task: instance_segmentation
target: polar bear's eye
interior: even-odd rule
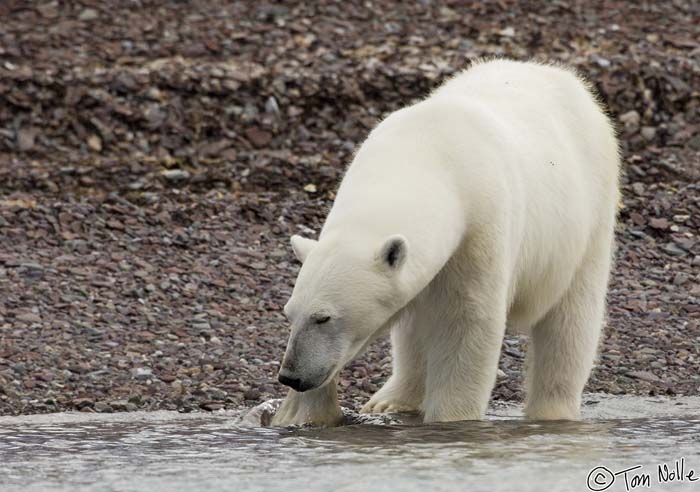
[[[322,316],[314,319],[315,323],[321,325],[319,324],[324,324],[328,322],[330,320],[330,316]]]

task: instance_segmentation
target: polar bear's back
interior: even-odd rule
[[[523,102],[536,103],[542,107],[551,109],[572,104],[582,104],[588,109],[594,108],[604,114],[595,97],[591,86],[571,68],[563,65],[528,62],[500,59],[477,61],[469,68],[457,74],[434,92],[434,96],[447,95],[453,96],[466,95],[485,101],[500,102],[505,100],[511,103],[518,97],[528,97]]]
[[[525,88],[529,85],[534,89],[542,88],[542,83],[545,79],[550,81],[549,88],[559,85],[569,85],[577,87],[582,84],[585,88],[589,84],[570,67],[553,63],[526,62],[506,59],[487,59],[474,61],[470,67],[457,74],[435,91],[442,92],[450,90],[469,87],[473,89],[482,89],[489,86],[498,90],[498,86],[506,83]]]
[[[468,69],[455,76],[435,91],[433,96],[466,97],[486,103],[504,116],[509,115],[517,120],[518,116],[531,120],[536,117],[549,115],[549,119],[558,125],[566,121],[579,125],[587,123],[586,129],[598,128],[599,132],[591,137],[598,139],[598,146],[603,141],[617,149],[613,128],[595,94],[591,85],[571,68],[561,65],[495,59],[488,61],[477,61]]]
[[[435,91],[432,97],[465,98],[485,104],[496,114],[516,125],[523,120],[529,127],[570,127],[580,141],[616,154],[618,150],[614,130],[591,85],[571,68],[561,65],[496,59],[487,61],[477,61],[468,69],[458,74]]]
[[[570,68],[557,65],[497,59],[477,62],[470,68],[457,75],[436,90],[427,101],[449,101],[456,106],[470,107],[475,104],[483,109],[481,116],[496,122],[504,145],[513,149],[517,154],[517,164],[522,169],[510,169],[516,173],[521,172],[541,184],[557,176],[541,166],[542,162],[569,169],[566,178],[583,188],[588,184],[587,198],[593,202],[610,204],[617,201],[617,181],[619,169],[619,152],[614,129],[590,85]],[[571,191],[571,182],[566,188]]]

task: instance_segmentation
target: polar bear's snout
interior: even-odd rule
[[[279,382],[297,391],[302,392],[323,386],[335,372],[337,363],[341,355],[341,350],[335,338],[319,332],[311,327],[299,327],[293,329],[278,375]]]
[[[279,374],[278,378],[279,382],[297,391],[303,392],[314,387],[301,379],[288,376],[284,374],[284,369]]]
[[[327,373],[317,377],[308,377],[298,374],[297,372],[291,371],[283,366],[278,375],[278,381],[283,384],[299,392],[303,392],[309,390],[322,386],[324,382],[328,379]]]
[[[278,375],[278,381],[283,384],[297,391],[302,392],[313,388],[313,385],[300,377],[297,373],[295,363],[290,359],[294,359],[294,355],[291,355],[296,351],[288,349]],[[291,343],[289,348],[292,348]]]

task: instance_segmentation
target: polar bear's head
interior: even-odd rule
[[[408,251],[408,244],[403,236],[395,235],[383,239],[376,244],[365,240],[352,241],[323,237],[319,242],[293,235],[291,241],[294,252],[302,264],[292,295],[284,310],[291,323],[291,333],[279,376],[279,381],[298,391],[305,391],[323,386],[348,362],[359,353],[373,337],[406,302],[406,294],[401,281],[402,273]]]

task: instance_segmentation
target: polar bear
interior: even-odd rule
[[[357,152],[342,181],[318,241],[292,236],[291,245],[302,265],[291,297],[284,310],[291,323],[291,333],[278,380],[292,389],[272,422],[276,425],[307,423],[334,425],[341,419],[336,390],[337,373],[379,334],[390,330],[393,355],[392,376],[363,408],[363,412],[419,411],[426,422],[483,419],[496,378],[500,348],[506,331],[531,335],[526,370],[526,416],[532,419],[578,419],[581,395],[593,365],[602,328],[618,201],[619,152],[613,127],[587,84],[565,67],[528,62],[494,60],[479,62],[444,84],[425,100],[392,113],[373,130]]]

